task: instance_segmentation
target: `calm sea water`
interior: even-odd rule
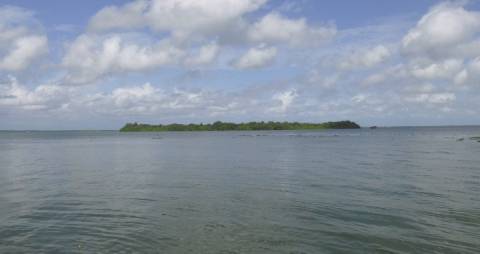
[[[0,253],[480,253],[480,143],[467,137],[480,136],[480,127],[444,127],[440,128],[398,128],[318,131],[147,133],[121,133],[113,131],[49,132],[0,132]]]

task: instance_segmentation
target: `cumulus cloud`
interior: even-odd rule
[[[68,75],[65,80],[66,83],[77,85],[88,84],[93,83],[99,79],[109,75],[117,75],[130,72],[140,72],[168,66],[173,66],[193,68],[198,68],[210,65],[214,62],[220,51],[220,47],[215,43],[208,43],[197,48],[187,49],[180,48],[175,45],[171,41],[166,39],[157,41],[139,36],[132,36],[128,34],[119,34],[115,33],[106,35],[86,34],[80,36],[73,41],[69,46],[65,55],[62,60],[62,66],[68,70]]]
[[[289,90],[281,92],[274,94],[272,98],[276,101],[279,102],[275,106],[270,108],[270,111],[281,113],[282,113],[286,112],[288,108],[289,108],[296,97],[298,97],[298,93],[297,93],[296,89],[289,89]]]
[[[32,90],[20,84],[15,77],[10,76],[7,81],[0,84],[0,106],[18,108],[26,110],[60,110],[68,104],[70,99],[73,94],[72,90],[67,88],[55,85],[40,85],[33,89]]]
[[[122,5],[106,7],[93,16],[83,34],[67,39],[64,50],[55,51],[59,65],[52,64],[53,71],[39,78],[39,83],[30,77],[20,76],[1,81],[5,72],[25,70],[48,49],[48,39],[37,26],[32,13],[16,10],[0,16],[0,115],[16,116],[20,113],[35,115],[54,112],[58,116],[85,114],[89,116],[110,116],[114,119],[147,119],[162,121],[166,118],[207,121],[214,120],[302,120],[369,119],[402,117],[442,115],[448,120],[454,110],[455,115],[476,112],[480,75],[480,50],[478,12],[469,10],[468,6],[449,2],[434,6],[409,30],[410,22],[388,24],[382,28],[362,27],[345,31],[336,29],[334,25],[322,25],[302,17],[293,18],[270,8],[263,0],[234,0],[220,1],[140,0]],[[268,68],[274,64],[283,73],[274,76],[270,72],[256,71],[255,75],[238,78],[242,73],[235,70]],[[181,79],[182,71],[209,69],[208,74],[192,81]],[[127,73],[137,73],[116,83],[112,82],[121,79],[101,80],[106,77],[121,77]],[[105,80],[106,86],[66,86],[98,83]],[[164,75],[163,68],[173,69],[172,75]],[[335,44],[324,44],[334,37]]]
[[[312,45],[318,44],[332,38],[336,33],[336,29],[333,25],[317,26],[308,25],[305,18],[293,19],[288,18],[277,12],[272,12],[260,18],[257,22],[253,23],[245,16],[250,13],[259,10],[268,0],[140,0],[120,6],[111,6],[103,8],[89,22],[88,31],[97,32],[128,30],[147,28],[157,33],[164,32],[170,33],[174,39],[182,41],[213,37],[217,37],[220,41],[235,44],[250,42],[255,43],[284,43],[294,46],[307,44]]]
[[[179,62],[184,55],[184,52],[172,45],[167,41],[161,41],[153,44],[141,45],[130,42],[119,35],[106,36],[88,35],[82,35],[75,40],[69,47],[67,53],[63,58],[62,65],[70,71],[66,81],[76,84],[82,84],[92,82],[98,78],[110,74],[145,70]]]
[[[44,36],[33,36],[27,36],[21,37],[15,40],[12,47],[8,53],[4,57],[0,62],[0,69],[8,70],[12,71],[16,71],[24,69],[30,65],[33,60],[47,52],[47,38]]]
[[[480,79],[480,68],[477,68],[477,60],[480,53],[480,12],[467,9],[469,3],[465,1],[463,2],[448,2],[442,3],[431,8],[409,32],[404,36],[401,44],[402,52],[412,76],[418,79],[433,80],[433,79],[446,81],[454,85],[467,87],[476,85]]]
[[[266,115],[270,116],[283,115],[291,106],[294,100],[298,95],[296,89],[289,89],[279,93],[271,90],[246,89],[235,93],[205,89],[162,88],[148,83],[142,85],[118,87],[110,91],[100,92],[89,92],[81,87],[68,87],[48,84],[30,88],[21,84],[11,76],[9,80],[0,84],[0,109],[13,112],[26,113],[31,112],[38,116],[51,113],[67,115],[71,113],[116,116],[148,116],[185,118],[186,117],[208,119],[225,116],[229,117],[243,115],[250,116],[254,118],[260,115]]]
[[[223,114],[229,114],[238,110],[248,108],[248,103],[238,103],[237,98],[222,92],[218,92],[205,89],[196,90],[173,88],[165,89],[157,87],[149,83],[137,86],[130,86],[117,88],[109,92],[99,93],[92,95],[86,95],[77,99],[82,106],[91,112],[109,115],[114,115],[125,116],[123,115],[144,116],[173,117],[179,118],[192,117],[202,117],[203,120],[212,116],[217,116]]]
[[[141,86],[134,86],[114,89],[111,93],[104,93],[98,94],[94,97],[86,100],[86,104],[91,106],[92,109],[97,108],[98,104],[103,106],[97,109],[107,114],[140,114],[144,115],[167,114],[189,114],[193,111],[205,111],[210,105],[215,104],[215,100],[212,100],[216,95],[205,91],[192,91],[179,89],[167,90],[154,87],[149,82]]]
[[[473,40],[478,40],[478,36],[480,31],[480,12],[465,10],[464,6],[458,3],[447,2],[435,6],[425,15],[422,17],[415,27],[411,29],[402,41],[403,51],[408,54],[418,54],[427,55],[434,58],[450,57],[453,54],[460,54],[463,48]]]
[[[454,83],[457,85],[469,85],[473,84],[473,85],[477,84],[480,80],[480,57],[476,57],[463,66],[463,69],[458,72],[454,77]]]
[[[457,85],[462,85],[468,80],[469,76],[467,70],[463,69],[463,70],[456,74],[454,78],[454,83]]]
[[[290,19],[283,16],[278,13],[274,12],[268,14],[252,25],[247,34],[249,40],[254,42],[271,43],[271,44],[278,43],[286,43],[292,46],[309,45],[317,45],[331,39],[336,33],[336,28],[333,26],[324,26],[312,27],[308,25],[305,18],[295,19]]]
[[[285,43],[292,46],[305,45],[315,45],[332,38],[336,33],[336,29],[333,25],[317,26],[308,25],[305,18],[293,19],[288,18],[277,12],[272,12],[262,17],[255,23],[250,23],[246,15],[257,10],[265,4],[266,0],[186,0],[140,0],[120,6],[113,6],[105,7],[92,17],[89,23],[88,30],[92,32],[99,32],[137,29],[146,27],[155,32],[168,32],[177,40],[183,41],[187,39],[191,41],[200,38],[217,37],[220,41],[235,44],[250,42],[255,43]]]
[[[277,49],[274,47],[265,47],[261,46],[263,47],[258,47],[249,49],[246,53],[232,63],[233,66],[239,69],[246,69],[261,68],[272,64],[277,54]]]
[[[309,73],[306,79],[306,83],[312,84],[323,89],[329,89],[334,88],[338,81],[339,81],[340,75],[339,73],[335,73],[331,74],[332,73],[325,74],[327,73],[322,73],[317,69],[315,69]]]
[[[369,68],[375,66],[383,62],[391,56],[391,53],[389,49],[383,45],[379,45],[369,49],[360,50],[352,53],[347,56],[339,63],[339,67],[342,69]]]
[[[114,29],[127,29],[136,28],[144,26],[147,21],[145,17],[145,13],[150,6],[150,1],[140,0],[128,3],[122,6],[109,6],[105,7],[98,12],[90,19],[88,27],[89,30],[98,31],[102,31]]]
[[[89,24],[90,30],[97,31],[102,31],[116,29],[130,29],[134,28],[147,27],[154,31],[161,32],[172,32],[177,38],[182,38],[194,35],[216,34],[224,32],[228,29],[242,22],[243,15],[256,10],[266,2],[265,0],[156,0],[143,0],[125,4],[126,5],[118,7],[114,6],[107,7],[98,12],[91,20]],[[119,21],[118,17],[123,17]]]
[[[21,84],[15,77],[11,76],[7,80],[0,83],[0,108],[25,112],[48,113],[54,112],[61,113],[77,112],[88,113],[98,113],[108,115],[128,115],[132,114],[151,115],[167,113],[189,114],[193,110],[199,110],[203,109],[207,113],[209,112],[208,108],[216,106],[220,107],[223,100],[218,94],[201,90],[195,91],[175,88],[167,90],[155,87],[149,83],[137,86],[129,86],[116,88],[109,92],[97,92],[93,93],[87,92],[79,87],[69,87],[47,84],[31,88]]]
[[[457,96],[453,93],[444,92],[446,93],[423,93],[417,94],[411,97],[406,98],[407,101],[419,102],[420,103],[441,104],[446,104],[451,102],[455,100]]]
[[[216,59],[219,53],[220,49],[220,47],[215,43],[211,43],[204,45],[197,50],[196,54],[191,55],[186,59],[185,60],[185,64],[188,66],[202,66],[210,64]]]
[[[422,79],[430,79],[447,78],[451,78],[455,76],[461,69],[463,65],[463,61],[458,59],[448,59],[438,62],[430,63],[424,66],[420,64],[414,64],[411,68],[411,72],[414,77]]]
[[[14,110],[52,112],[52,111],[61,112],[94,112],[111,115],[132,114],[141,114],[148,115],[171,111],[178,112],[184,109],[193,109],[206,104],[210,101],[205,97],[209,94],[202,91],[193,92],[185,90],[173,89],[173,91],[167,91],[153,86],[149,83],[139,86],[122,87],[114,89],[110,92],[88,93],[83,92],[79,87],[68,87],[48,84],[38,86],[32,89],[20,84],[17,79],[10,76],[8,80],[0,84],[0,106],[6,108]]]
[[[464,2],[445,2],[434,6],[404,35],[400,45],[400,52],[397,59],[397,66],[394,71],[389,67],[377,73],[370,74],[362,83],[366,84],[385,83],[421,83],[421,81],[435,81],[438,86],[474,86],[480,79],[480,68],[476,68],[477,59],[480,54],[480,12],[467,9],[468,5]],[[431,98],[423,95],[419,98]]]
[[[146,114],[156,112],[162,105],[162,103],[168,99],[164,93],[160,90],[155,88],[148,83],[142,86],[121,88],[114,89],[110,94],[98,94],[92,98],[86,98],[86,105],[93,107],[99,105],[103,105],[99,110],[112,114],[118,113],[131,114],[133,113],[138,114]]]
[[[37,59],[48,51],[48,41],[46,36],[40,32],[41,28],[34,18],[32,13],[23,9],[12,7],[0,7],[0,70],[11,71],[18,71],[23,70],[30,66],[33,61]]]
[[[293,19],[287,18],[276,12],[272,12],[254,19],[249,15],[265,5],[266,0],[151,0],[139,0],[122,5],[104,7],[90,19],[86,32],[71,42],[61,64],[67,71],[67,82],[73,84],[86,84],[93,83],[106,76],[128,72],[139,72],[169,66],[181,68],[201,68],[211,65],[224,51],[229,57],[238,58],[232,63],[235,68],[242,69],[266,67],[273,62],[278,50],[284,46],[317,45],[333,37],[337,31],[333,25],[323,26],[308,25],[305,18]],[[243,56],[234,56],[246,48],[250,48]],[[130,38],[132,34],[136,34],[138,38]],[[255,45],[271,45],[259,47]]]

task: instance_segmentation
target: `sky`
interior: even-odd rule
[[[314,122],[352,120],[363,126],[480,125],[480,1],[456,1],[413,0],[397,1],[371,0],[358,1],[274,0],[150,0],[126,1],[0,0],[0,129],[14,130],[95,129],[118,129],[127,122],[141,122],[154,124],[225,121],[291,121]]]

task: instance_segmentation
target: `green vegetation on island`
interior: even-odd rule
[[[155,125],[136,123],[128,123],[120,129],[120,131],[127,132],[138,132],[171,131],[246,131],[269,130],[306,130],[329,129],[357,129],[361,127],[353,121],[343,121],[319,123],[282,122],[275,122],[271,121],[267,122],[258,122],[234,123],[217,121],[211,124],[175,124]]]

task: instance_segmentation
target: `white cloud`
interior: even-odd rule
[[[197,54],[192,55],[185,60],[185,64],[188,66],[201,66],[210,64],[215,60],[219,53],[220,49],[220,47],[215,43],[211,43],[203,46],[199,48]]]
[[[317,45],[331,39],[336,33],[336,29],[334,26],[316,27],[312,27],[308,25],[305,18],[295,19],[290,19],[283,16],[278,13],[274,12],[268,14],[252,25],[247,34],[249,40],[255,42],[276,44],[274,43],[286,43],[292,46],[309,45]]]
[[[147,21],[144,15],[150,5],[150,1],[142,0],[138,0],[126,4],[122,6],[109,6],[105,7],[96,13],[90,20],[88,26],[90,30],[99,31],[103,31],[113,29],[126,29],[137,28],[143,26]]]
[[[183,51],[173,46],[167,41],[161,41],[155,44],[138,45],[134,42],[127,41],[119,35],[115,35],[103,37],[94,35],[82,35],[73,42],[68,49],[67,54],[63,57],[62,65],[70,71],[67,81],[77,84],[92,82],[101,77],[110,74],[144,70],[176,63],[180,61],[184,55]]]
[[[446,104],[456,100],[456,95],[453,93],[446,92],[444,93],[423,93],[417,94],[411,97],[407,97],[406,100],[409,101],[422,103],[435,104]]]
[[[342,59],[338,66],[342,69],[368,68],[375,66],[383,62],[392,55],[389,49],[383,45],[378,45],[378,46],[368,49],[361,50],[348,55],[345,59]]]
[[[350,99],[355,103],[362,103],[366,101],[368,97],[367,95],[363,94],[358,94],[354,96]]]
[[[26,36],[18,38],[14,41],[13,46],[0,62],[0,69],[8,70],[12,71],[16,71],[24,69],[30,65],[36,58],[44,54],[48,51],[47,46],[47,38],[44,36],[33,36]]]
[[[456,85],[460,85],[464,84],[468,79],[468,75],[469,77],[467,70],[464,69],[458,73],[454,78],[454,82]]]
[[[272,64],[277,54],[277,49],[274,47],[255,47],[257,48],[252,48],[248,50],[245,54],[238,59],[233,62],[233,66],[239,69],[246,69],[261,68],[266,66]]]
[[[477,57],[470,62],[468,66],[469,72],[473,74],[473,75],[480,76],[480,57]]]
[[[120,87],[108,93],[99,93],[92,95],[84,96],[78,100],[80,104],[85,106],[92,112],[110,115],[155,115],[164,117],[168,115],[173,116],[182,117],[194,114],[201,114],[204,116],[214,112],[219,108],[223,106],[226,98],[216,93],[203,90],[199,90],[195,91],[175,88],[167,90],[155,87],[149,83],[140,86]]]
[[[155,112],[159,108],[160,104],[166,97],[161,90],[155,88],[148,83],[142,86],[138,87],[116,88],[118,89],[113,90],[111,94],[101,95],[102,104],[105,104],[107,110],[111,110],[112,112],[135,113],[148,113]]]
[[[293,46],[306,45],[317,45],[333,37],[336,33],[336,29],[333,25],[319,26],[309,26],[305,18],[293,19],[288,18],[276,12],[270,12],[252,25],[245,15],[256,11],[268,1],[266,0],[142,0],[128,3],[122,6],[111,6],[103,8],[89,22],[89,32],[100,32],[118,30],[132,30],[146,27],[155,32],[167,32],[178,42],[190,42],[196,39],[203,39],[216,38],[221,42],[234,45],[249,42],[256,44],[261,43],[271,43],[287,44]]]
[[[232,65],[240,69],[265,67],[273,62],[278,50],[283,46],[317,45],[333,37],[336,32],[335,26],[309,26],[305,18],[291,19],[274,12],[259,17],[257,23],[252,23],[252,16],[247,15],[260,9],[268,0],[140,0],[117,6],[109,6],[102,9],[91,18],[86,32],[75,39],[67,48],[67,52],[62,61],[62,65],[67,71],[67,82],[75,84],[84,84],[93,83],[106,76],[129,72],[138,72],[159,68],[167,65],[182,68],[200,68],[211,65],[224,52],[231,58],[237,58]],[[250,49],[242,56],[234,56],[241,50],[255,45],[270,45]],[[141,39],[127,39],[132,34],[136,34]]]
[[[443,61],[431,63],[425,66],[417,65],[412,66],[411,71],[412,75],[417,78],[422,79],[431,79],[446,78],[450,78],[460,71],[463,65],[463,61],[456,59],[448,59]]]
[[[480,57],[478,57],[473,59],[466,64],[465,64],[464,68],[455,75],[454,79],[454,83],[457,85],[474,85],[478,84],[479,81],[480,83]]]
[[[274,100],[279,102],[279,104],[269,109],[271,111],[279,113],[283,113],[286,112],[288,108],[289,108],[296,97],[298,97],[298,93],[297,93],[296,89],[291,89],[289,90],[274,94],[273,97]]]
[[[408,92],[415,93],[433,93],[436,89],[436,87],[431,83],[426,83],[422,84],[417,84],[408,86],[404,89]]]
[[[107,7],[98,12],[91,20],[89,26],[90,30],[97,31],[102,31],[116,29],[128,29],[146,27],[159,32],[172,32],[177,38],[182,38],[197,34],[203,35],[208,34],[215,34],[223,32],[235,25],[242,22],[242,15],[256,10],[266,2],[265,0],[149,0],[143,0],[130,3],[120,7],[114,6]]]
[[[340,78],[340,74],[338,73],[328,73],[328,74],[320,72],[320,70],[318,69],[314,69],[307,75],[306,82],[307,82],[316,86],[316,87],[320,87],[325,89],[329,89],[334,88]]]
[[[146,83],[142,85],[121,87],[116,88],[111,91],[102,92],[87,90],[83,87],[79,87],[52,85],[41,85],[34,88],[29,88],[18,83],[16,79],[12,77],[7,82],[0,84],[0,109],[20,113],[26,113],[34,111],[36,116],[48,114],[55,114],[59,116],[66,116],[74,113],[79,115],[102,116],[136,116],[181,117],[202,117],[202,119],[213,117],[240,115],[248,115],[252,116],[265,114],[271,117],[273,113],[283,115],[298,95],[295,89],[290,89],[280,93],[275,93],[271,90],[255,91],[252,98],[248,89],[237,93],[229,93],[204,89],[185,89],[171,88],[165,89]]]
[[[385,81],[386,77],[384,74],[385,73],[373,73],[366,77],[362,82],[363,85],[372,85],[381,83]]]
[[[384,68],[377,72],[371,73],[362,81],[362,84],[367,85],[383,84],[387,84],[395,82],[397,82],[408,79],[411,76],[409,71],[407,69],[403,63],[402,63],[391,66],[388,66]]]
[[[409,32],[403,37],[402,44],[402,51],[410,73],[415,79],[445,81],[453,85],[472,86],[480,81],[480,68],[476,68],[477,59],[480,54],[480,12],[466,9],[468,3],[464,1],[462,2],[448,2],[442,3],[431,8]]]
[[[31,90],[22,85],[13,77],[9,77],[8,82],[0,84],[0,106],[9,107],[15,107],[26,110],[57,110],[67,105],[70,99],[73,90],[72,89],[54,85],[40,85]]]
[[[142,119],[163,121],[168,115],[173,122],[179,119],[209,121],[214,119],[239,121],[243,120],[362,119],[362,117],[392,119],[408,118],[416,114],[426,118],[442,115],[448,120],[464,112],[477,112],[478,83],[480,79],[480,50],[479,29],[476,22],[478,13],[467,9],[468,5],[444,4],[434,7],[406,34],[410,20],[398,24],[389,21],[377,26],[382,28],[363,27],[338,31],[338,39],[324,48],[316,47],[335,36],[337,31],[334,26],[313,24],[305,18],[292,18],[269,8],[263,1],[246,0],[208,1],[140,0],[124,5],[104,8],[93,17],[84,33],[66,43],[65,54],[62,49],[53,51],[62,64],[52,63],[48,72],[37,80],[51,79],[55,82],[42,82],[38,86],[32,77],[17,76],[28,85],[21,85],[15,78],[0,85],[0,115],[14,118],[19,113],[27,115],[58,114],[59,119],[69,115],[108,117],[120,121],[138,116]],[[24,70],[48,50],[48,40],[41,29],[34,29],[33,13],[10,13],[6,16],[0,15],[0,72]],[[286,73],[274,77],[270,72],[261,72],[241,79],[228,65],[238,69],[251,69],[268,67],[274,65]],[[118,84],[111,83],[120,79],[105,80],[106,86],[66,86],[70,84],[93,84],[106,77],[123,77],[127,72],[139,74],[127,77]],[[200,75],[196,80],[184,79],[182,70],[211,68],[207,75]],[[134,77],[140,85],[120,87]],[[173,74],[164,75],[164,71],[155,73],[165,68],[174,68]],[[23,20],[13,24],[8,20]],[[232,73],[231,80],[224,76]],[[66,74],[65,80],[57,77]],[[64,86],[52,85],[63,82]],[[57,45],[64,41],[53,41]]]
[[[85,113],[90,112],[111,115],[136,114],[142,114],[146,115],[159,114],[163,112],[180,112],[183,110],[191,110],[199,108],[205,108],[208,104],[219,100],[211,100],[205,96],[213,96],[201,91],[194,92],[185,90],[173,89],[173,91],[167,91],[155,87],[148,83],[140,86],[122,87],[118,88],[106,93],[94,93],[84,92],[78,87],[69,87],[54,85],[41,85],[31,89],[19,83],[16,78],[10,77],[8,81],[0,84],[0,107],[4,109],[45,112],[70,112]]]
[[[438,5],[434,7],[425,15],[421,19],[414,28],[409,31],[402,41],[403,51],[409,54],[426,54],[432,57],[437,58],[446,56],[449,57],[453,54],[459,53],[458,49],[473,40],[478,39],[478,34],[480,31],[480,12],[465,10],[464,6],[457,3],[447,2]]]
[[[21,71],[32,65],[30,64],[48,51],[48,41],[46,36],[41,33],[41,27],[38,25],[31,12],[15,7],[0,7],[0,70],[11,71]]]

